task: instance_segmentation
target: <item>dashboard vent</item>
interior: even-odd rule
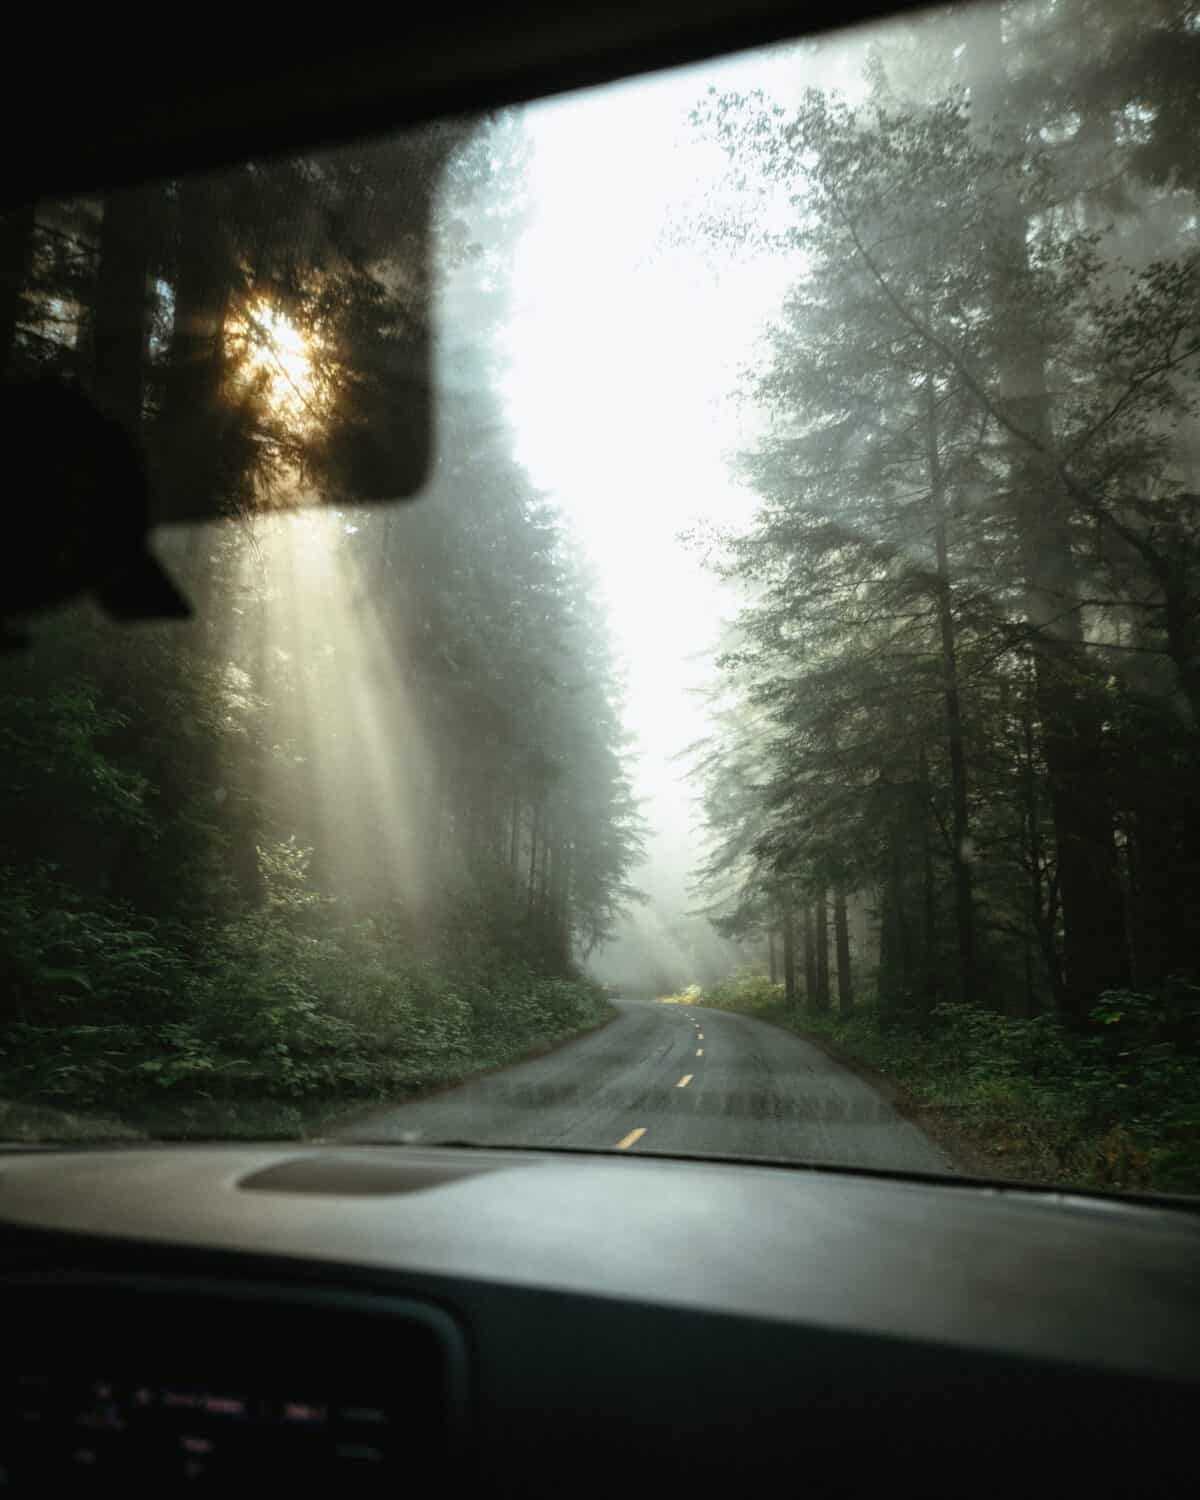
[[[403,1194],[425,1191],[487,1173],[495,1169],[487,1166],[423,1165],[418,1163],[367,1160],[357,1156],[322,1155],[291,1158],[257,1171],[240,1180],[238,1185],[242,1190],[353,1197]]]

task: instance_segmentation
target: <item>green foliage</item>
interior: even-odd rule
[[[319,905],[321,896],[310,887],[308,877],[313,849],[299,846],[294,834],[287,839],[256,847],[267,907],[278,913],[296,916]]]
[[[1200,538],[1195,479],[1197,336],[1194,163],[1179,127],[1173,72],[1146,66],[1160,48],[1196,49],[1182,11],[1152,20],[1068,0],[1049,9],[964,9],[880,41],[854,104],[817,89],[790,97],[709,91],[692,120],[729,158],[728,209],[709,230],[791,259],[797,272],[741,385],[758,418],[735,469],[759,499],[753,519],[708,546],[709,566],[742,589],[742,611],[726,632],[713,735],[697,754],[712,849],[697,882],[720,929],[825,957],[816,921],[830,891],[857,905],[854,990],[874,986],[875,1003],[845,1017],[810,1015],[802,1021],[903,1082],[917,1100],[959,1121],[989,1163],[1008,1158],[1038,1177],[1196,1185],[1200,848]],[[760,980],[722,985],[712,1001],[799,1024]]]
[[[60,878],[54,865],[40,864],[29,875],[0,867],[0,965],[6,996],[6,1012],[13,1019],[40,1026],[72,1022],[81,1017],[99,1024],[145,1010],[170,1014],[186,1004],[187,959],[170,933],[154,920],[138,914],[124,904],[110,903],[97,909]]]
[[[748,971],[736,975],[718,985],[705,989],[702,995],[696,995],[697,1003],[742,1013],[769,1010],[782,1005],[784,1001],[784,989],[782,984],[773,984],[764,976]]]
[[[148,831],[150,826],[146,805],[148,781],[137,769],[122,766],[103,750],[103,742],[126,728],[127,720],[117,709],[103,704],[97,684],[77,677],[42,695],[0,691],[0,757],[5,768],[1,793],[8,817],[20,825],[50,816],[64,805],[79,809],[79,816],[92,824]]]
[[[25,1110],[96,1111],[129,1125],[151,1118],[168,1130],[167,1100],[184,1120],[193,1103],[329,1105],[335,1101],[397,1100],[420,1089],[456,1080],[474,1069],[503,1063],[603,1021],[612,1011],[599,988],[579,978],[544,976],[513,958],[486,950],[472,959],[386,935],[370,922],[348,928],[326,908],[315,921],[302,881],[302,852],[288,846],[269,878],[286,877],[264,908],[196,934],[157,935],[122,912],[57,912],[57,922],[38,915],[47,893],[10,878],[5,885],[0,942],[23,955],[29,1019],[12,1020],[0,1033],[0,1100]],[[296,931],[297,912],[308,920],[308,931]]]

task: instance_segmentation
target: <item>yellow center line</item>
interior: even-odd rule
[[[699,1031],[697,1039],[699,1040],[703,1040],[703,1033]]]
[[[646,1132],[646,1127],[639,1127],[634,1129],[616,1143],[615,1149],[620,1150],[624,1150],[633,1146]]]
[[[683,1088],[687,1086],[695,1075],[692,1074],[687,1074],[677,1083],[676,1088]]]
[[[696,1056],[703,1056],[704,1051],[703,1047],[696,1050]]]

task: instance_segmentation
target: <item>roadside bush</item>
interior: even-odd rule
[[[333,906],[307,889],[304,851],[285,844],[264,856],[265,905],[228,920],[195,923],[189,932],[134,917],[118,906],[87,908],[45,870],[27,878],[0,871],[0,945],[6,956],[9,1008],[0,1021],[0,1106],[102,1112],[107,1118],[133,1122],[152,1114],[161,1130],[195,1102],[315,1107],[322,1101],[393,1100],[508,1061],[603,1021],[612,1011],[600,988],[580,978],[547,977],[501,949],[426,948],[373,922],[344,923]]]
[[[784,987],[780,984],[773,984],[764,976],[751,973],[741,973],[703,992],[703,998],[698,997],[698,1002],[720,1008],[741,1011],[755,1011],[783,1005],[784,1001]]]

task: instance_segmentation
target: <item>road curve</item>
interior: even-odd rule
[[[338,1133],[341,1140],[432,1142],[454,1139],[496,1145],[763,1156],[880,1169],[946,1173],[953,1165],[919,1129],[898,1115],[877,1091],[812,1045],[766,1022],[701,1006],[620,999],[615,1021],[548,1054],[421,1100],[386,1109]]]

